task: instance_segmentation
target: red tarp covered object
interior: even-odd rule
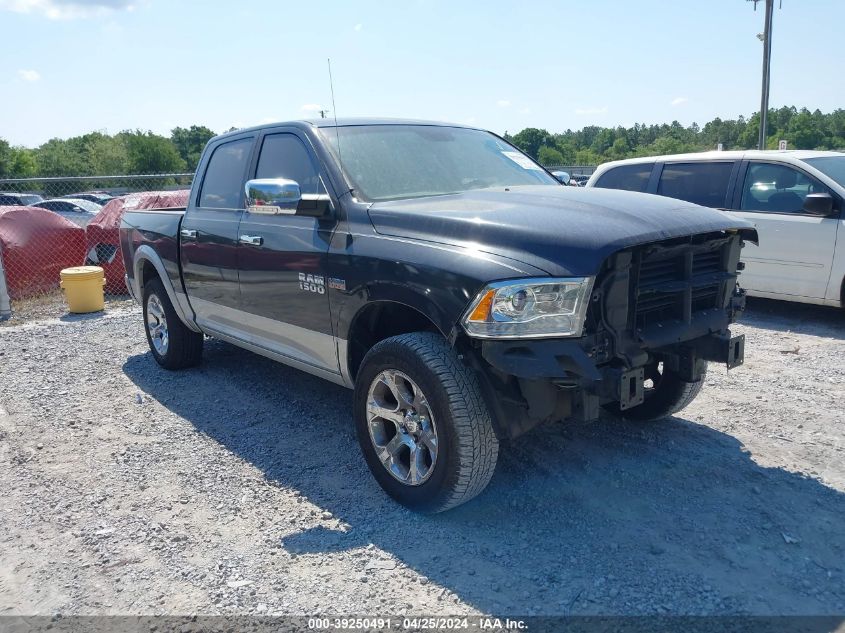
[[[74,223],[57,214],[42,208],[15,206],[0,206],[0,247],[9,295],[13,300],[40,294],[59,287],[60,271],[64,268],[81,265],[85,256],[85,230]]]
[[[106,293],[121,294],[127,292],[124,278],[125,270],[120,252],[119,229],[123,215],[128,210],[181,207],[186,207],[190,190],[176,190],[133,193],[110,200],[103,208],[86,226],[86,254],[85,263],[103,267],[106,280]]]

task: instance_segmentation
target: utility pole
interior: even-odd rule
[[[766,8],[765,13],[764,31],[762,35],[763,47],[762,85],[761,94],[760,127],[758,141],[758,149],[763,150],[766,148],[767,135],[767,119],[769,106],[771,51],[772,23],[774,4],[774,0],[749,0],[754,2],[754,7],[756,12],[757,3],[761,1],[765,1]]]
[[[764,43],[761,100],[761,112],[760,131],[758,145],[758,149],[762,150],[766,149],[767,133],[767,118],[769,106],[771,54],[772,21],[774,0],[766,0],[765,24],[764,29]]]

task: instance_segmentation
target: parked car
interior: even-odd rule
[[[85,230],[56,214],[42,208],[0,205],[0,252],[2,256],[0,275],[5,275],[5,286],[12,300],[36,296],[59,288],[61,269],[80,265],[84,258]]]
[[[316,121],[260,126],[215,137],[205,147],[185,210],[127,210],[121,226],[121,250],[132,294],[141,302],[147,338],[153,358],[164,368],[178,369],[199,363],[206,334],[354,389],[353,415],[363,455],[376,480],[393,498],[416,510],[435,512],[457,506],[481,492],[492,476],[501,438],[513,438],[546,420],[596,420],[602,408],[620,418],[643,421],[663,417],[684,408],[700,391],[708,360],[734,367],[743,361],[743,338],[730,335],[729,325],[744,307],[744,294],[736,287],[737,265],[743,241],[757,239],[751,224],[699,206],[623,192],[601,192],[565,187],[520,150],[490,132],[465,126],[382,120]]]
[[[107,192],[83,192],[81,193],[76,193],[63,196],[66,199],[78,199],[85,200],[99,204],[104,205],[109,201],[115,197]]]
[[[742,276],[742,286],[752,295],[799,302],[845,307],[845,220],[842,215],[845,196],[845,154],[838,152],[794,150],[790,151],[729,151],[641,158],[606,163],[598,168],[588,183],[588,187],[620,189],[656,194],[725,210],[736,216],[753,222],[759,231],[760,243],[747,249],[741,257],[746,266]]]
[[[36,194],[5,192],[0,192],[0,206],[28,206],[42,201],[43,197]]]
[[[85,227],[92,218],[102,209],[102,205],[83,199],[73,199],[57,198],[35,203],[29,206],[47,209],[56,213],[80,226]]]

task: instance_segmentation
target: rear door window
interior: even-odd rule
[[[663,168],[658,186],[657,194],[713,208],[727,208],[726,200],[731,173],[735,162],[693,162],[666,164]]]
[[[198,206],[208,208],[240,209],[245,181],[245,171],[253,142],[253,138],[245,138],[222,144],[215,148],[208,164],[204,177]]]
[[[653,163],[638,164],[624,165],[612,168],[599,177],[595,185],[597,187],[623,190],[639,192],[646,192],[653,167]]]
[[[802,213],[805,199],[811,193],[830,193],[829,189],[813,178],[790,166],[777,164],[752,162],[748,168],[743,186],[740,206],[741,210],[775,213]]]

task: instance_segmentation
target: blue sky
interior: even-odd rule
[[[317,106],[332,109],[326,62],[331,56],[338,115],[410,117],[471,123],[502,133],[534,125],[556,132],[592,124],[609,126],[678,121],[684,124],[747,115],[759,108],[762,45],[754,36],[762,30],[763,12],[744,0],[441,1],[427,0],[333,2],[146,0],[0,0],[0,136],[15,144],[32,145],[94,130],[148,129],[165,134],[173,127],[201,123],[217,131],[275,120],[312,117]],[[774,14],[771,104],[804,106],[828,111],[845,106],[842,41],[845,7],[844,0],[783,0],[783,8]]]

